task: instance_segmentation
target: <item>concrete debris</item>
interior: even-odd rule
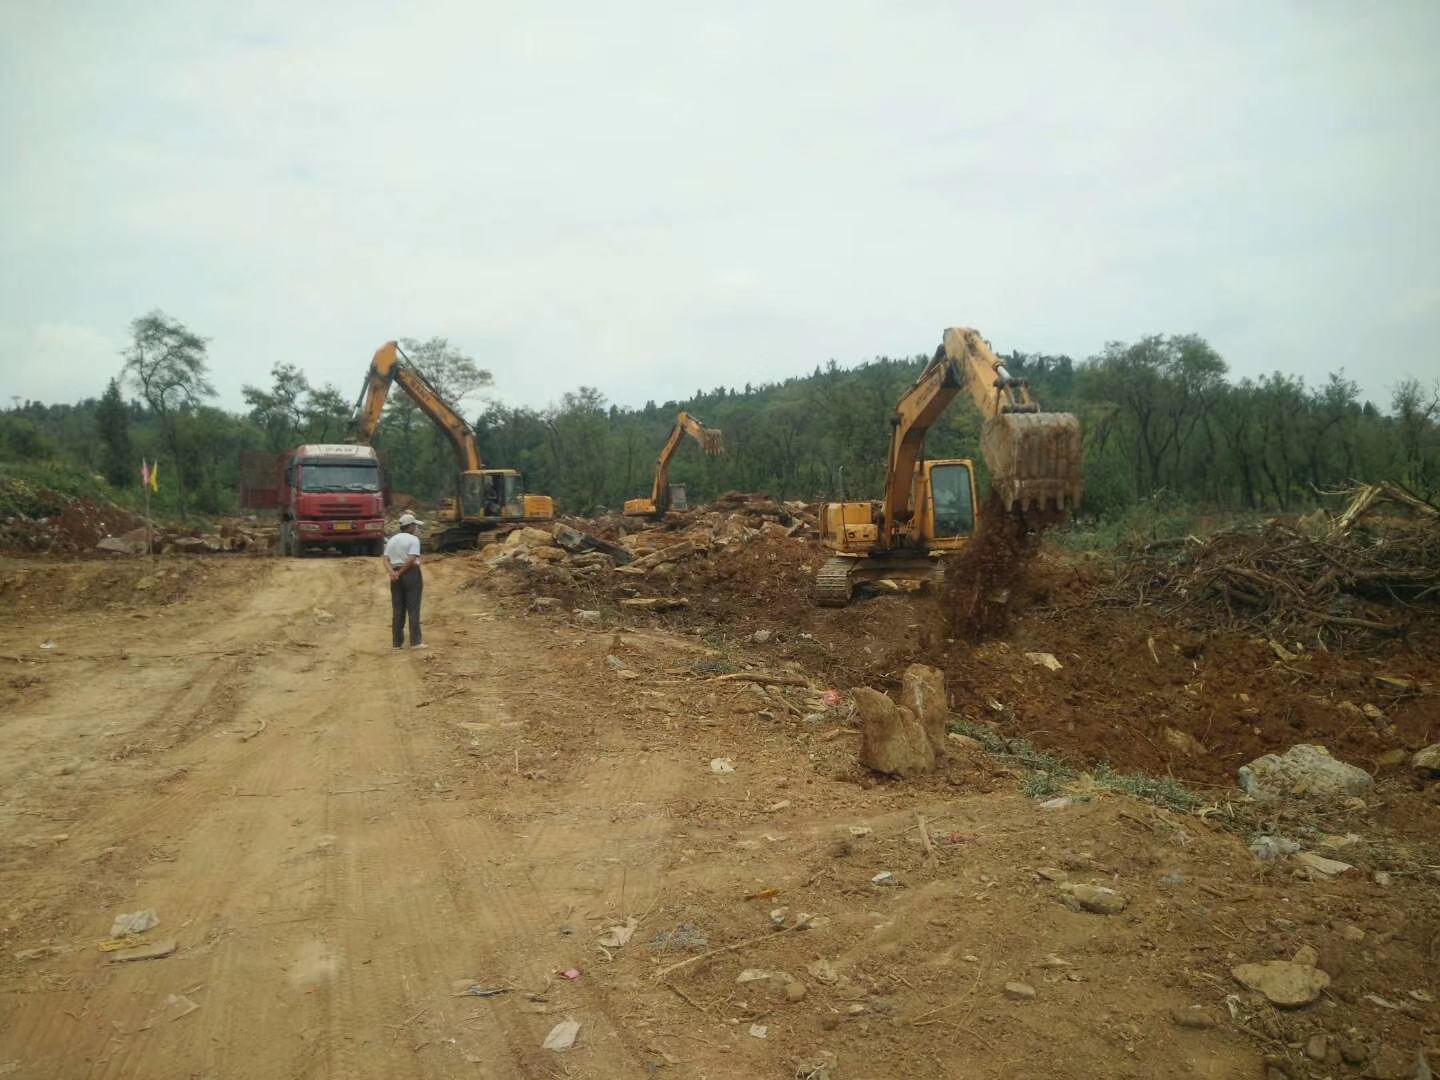
[[[1332,878],[1354,868],[1351,864],[1336,860],[1330,859],[1311,852],[1301,852],[1294,857],[1318,876],[1324,878]]]
[[[1033,1001],[1037,995],[1033,986],[1022,982],[1011,981],[1005,983],[1004,990],[1005,996],[1015,1001]]]
[[[1242,964],[1232,968],[1232,976],[1243,985],[1264,995],[1272,1003],[1283,1008],[1293,1008],[1307,1005],[1318,999],[1320,993],[1330,985],[1330,976],[1318,967],[1284,960],[1274,960],[1261,963]]]
[[[1282,755],[1267,754],[1238,769],[1238,782],[1242,790],[1256,799],[1273,799],[1291,796],[1355,796],[1368,792],[1374,785],[1373,777],[1362,769],[1333,758],[1325,747],[1308,744],[1298,744]]]

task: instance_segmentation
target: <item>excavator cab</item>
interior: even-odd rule
[[[922,462],[917,478],[928,498],[917,498],[914,504],[923,508],[922,535],[929,539],[931,550],[954,550],[975,532],[976,520],[976,490],[973,466],[969,460],[938,460]]]

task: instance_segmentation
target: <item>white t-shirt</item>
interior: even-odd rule
[[[420,552],[420,542],[417,535],[401,531],[390,537],[385,546],[385,555],[392,566],[397,569],[405,564],[412,555],[418,559]]]

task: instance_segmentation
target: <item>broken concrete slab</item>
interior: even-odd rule
[[[1374,784],[1373,776],[1361,769],[1333,758],[1325,747],[1311,744],[1298,744],[1282,755],[1268,754],[1254,760],[1238,770],[1239,787],[1256,799],[1271,799],[1292,796],[1351,796],[1365,794]]]

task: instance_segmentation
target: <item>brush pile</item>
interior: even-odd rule
[[[1225,530],[1202,541],[1193,537],[1147,545],[1122,563],[1106,599],[1120,603],[1155,606],[1201,625],[1251,628],[1297,640],[1403,634],[1416,619],[1440,615],[1440,511],[1389,484],[1352,489],[1348,507],[1336,517],[1319,510],[1292,527],[1273,520],[1254,528]],[[1403,516],[1375,513],[1386,502],[1403,512]]]

